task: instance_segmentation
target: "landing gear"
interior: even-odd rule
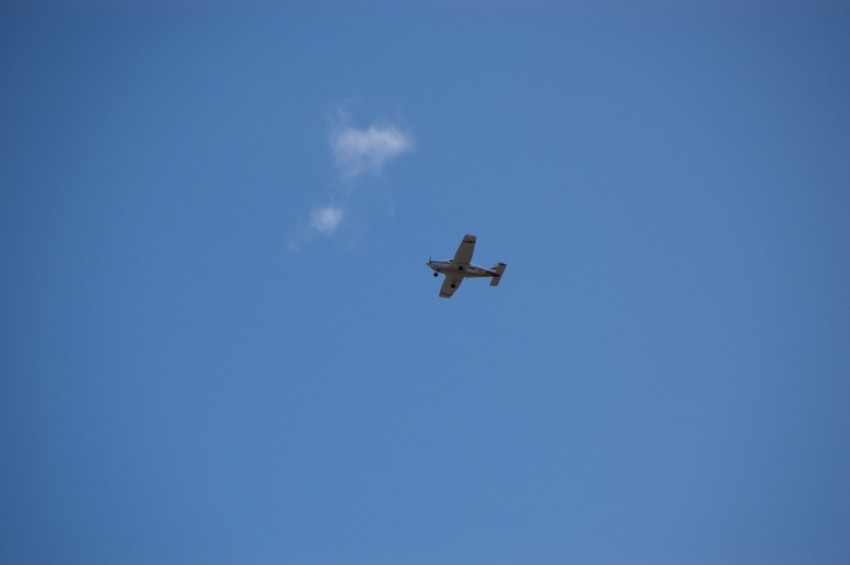
[[[456,288],[456,285],[454,284],[449,285],[452,287],[450,288]]]
[[[433,274],[434,277],[438,277],[439,275],[439,273],[435,272]]]

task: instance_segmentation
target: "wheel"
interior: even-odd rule
[[[440,273],[434,272],[433,275],[435,277],[437,277],[439,274]]]
[[[451,284],[451,288],[455,288],[456,286],[455,284]]]
[[[463,266],[459,266],[458,269],[459,271],[463,271]]]

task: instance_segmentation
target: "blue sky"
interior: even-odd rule
[[[0,561],[11,563],[336,563],[837,564],[850,562],[850,80],[850,8],[846,2],[658,2],[639,3],[327,2],[312,3],[12,2],[0,10],[0,308]],[[468,280],[451,300],[443,300],[425,261],[450,257],[466,232],[478,235],[475,263],[509,265],[499,288]]]

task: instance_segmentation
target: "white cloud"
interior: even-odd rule
[[[327,235],[332,235],[336,230],[343,217],[344,213],[343,209],[332,205],[316,208],[311,212],[311,226],[320,233]]]
[[[332,131],[330,139],[331,148],[334,154],[336,166],[340,169],[344,177],[351,178],[366,173],[379,174],[386,163],[400,155],[414,149],[414,142],[411,135],[392,125],[372,125],[367,129],[360,129],[349,126],[340,127]]]
[[[338,176],[337,180],[350,181],[363,175],[380,175],[386,164],[401,155],[413,151],[415,147],[413,136],[402,128],[389,122],[379,121],[361,129],[351,125],[351,117],[343,108],[337,108],[334,114],[330,116],[329,142]],[[287,242],[287,250],[292,253],[297,253],[318,234],[329,237],[334,236],[341,230],[348,232],[349,246],[351,233],[357,231],[358,225],[364,222],[364,214],[355,215],[357,219],[349,219],[347,211],[354,205],[354,199],[364,197],[351,189],[356,185],[352,182],[336,182],[332,187],[329,204],[325,206],[314,206],[306,219],[300,215],[296,220],[296,226]],[[393,206],[389,201],[389,214],[393,213]],[[365,204],[368,210],[371,201],[368,197]],[[358,208],[363,213],[362,202]],[[375,205],[372,197],[371,206]]]

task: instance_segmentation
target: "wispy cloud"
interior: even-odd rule
[[[314,209],[311,214],[311,227],[322,234],[331,235],[335,232],[344,215],[343,209],[332,204],[326,207],[319,207]]]
[[[290,235],[287,242],[287,250],[294,253],[301,251],[304,245],[310,241],[317,233],[326,236],[332,236],[337,230],[346,214],[344,209],[332,202],[326,206],[315,206],[312,210],[309,217],[309,221],[304,221],[303,218],[299,218],[295,229]]]
[[[365,129],[360,129],[346,125],[332,129],[330,143],[336,165],[344,177],[349,179],[366,173],[379,174],[386,163],[399,156],[414,149],[415,145],[412,136],[394,125],[372,125]]]
[[[415,150],[414,137],[397,124],[385,121],[373,122],[362,129],[352,125],[351,115],[343,109],[337,108],[331,119],[328,139],[337,173],[337,180],[332,187],[329,204],[325,206],[314,205],[307,220],[302,216],[297,219],[297,224],[286,245],[291,253],[299,252],[305,244],[318,235],[330,237],[335,235],[342,229],[349,231],[351,226],[357,227],[363,220],[363,191],[351,191],[355,184],[370,186],[367,177],[371,175],[380,175],[387,164],[399,156]],[[355,208],[361,213],[348,213]],[[365,198],[367,209],[370,198]]]

